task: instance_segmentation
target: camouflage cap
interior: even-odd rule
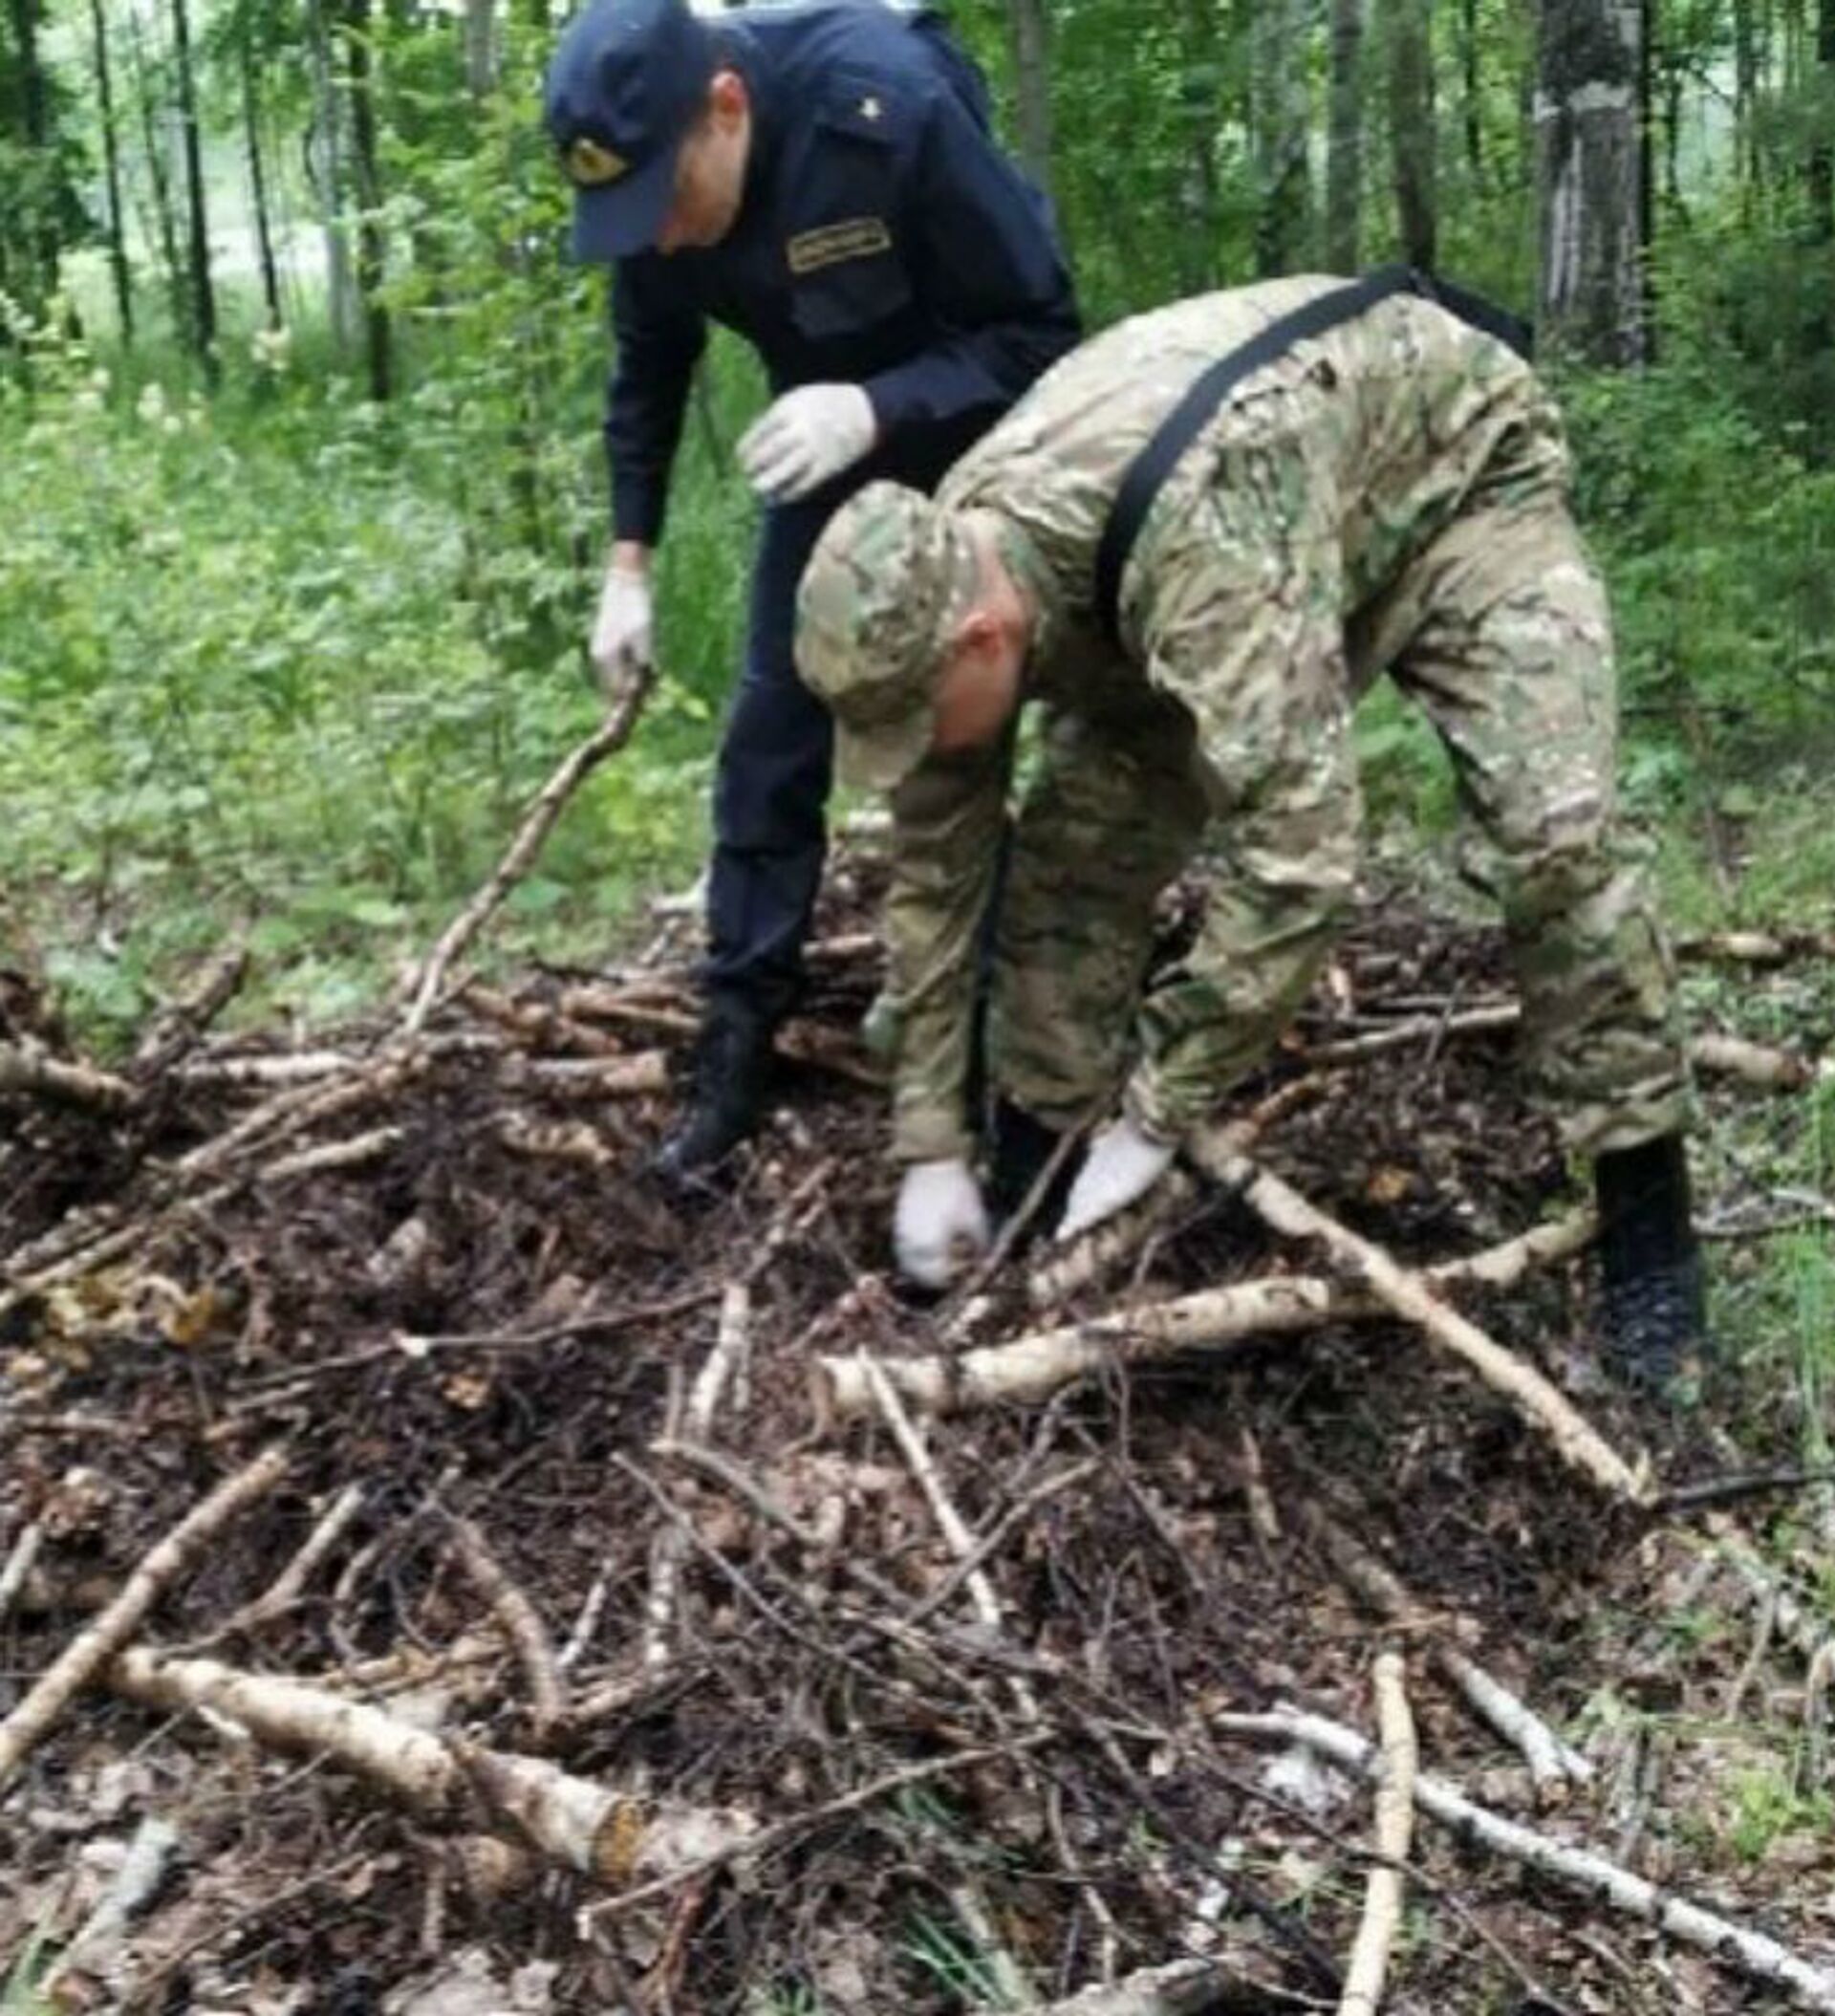
[[[797,598],[795,658],[801,680],[830,707],[836,723],[836,772],[848,783],[890,791],[918,766],[931,744],[933,689],[949,630],[974,598],[980,575],[975,553],[959,519],[914,489],[881,480],[868,485],[839,509],[824,530],[803,575]]]

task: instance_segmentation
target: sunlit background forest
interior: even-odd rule
[[[580,650],[608,527],[598,421],[607,353],[603,277],[565,258],[567,196],[539,127],[539,76],[559,18],[545,5],[421,6],[410,0],[9,0],[0,33],[0,786],[7,807],[7,939],[93,1028],[131,1025],[167,972],[233,933],[263,961],[261,1003],[323,1016],[364,997],[495,855],[529,791],[595,713]],[[1491,0],[961,0],[954,18],[991,75],[1005,134],[1056,197],[1091,322],[1253,275],[1415,259],[1535,314],[1572,415],[1585,519],[1608,567],[1623,633],[1627,791],[1664,835],[1673,904],[1683,918],[1816,906],[1834,864],[1815,787],[1835,736],[1831,607],[1835,424],[1835,0],[1543,0],[1542,10]],[[745,354],[718,348],[699,388],[665,549],[662,692],[637,748],[594,784],[517,896],[507,948],[603,949],[637,892],[693,873],[753,509],[730,451],[762,389]],[[1431,752],[1380,699],[1363,726],[1378,808],[1436,817],[1447,795]]]

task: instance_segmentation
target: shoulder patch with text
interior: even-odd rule
[[[844,261],[876,255],[892,250],[892,236],[885,219],[874,215],[845,220],[796,234],[787,242],[788,262],[792,274],[803,275]]]

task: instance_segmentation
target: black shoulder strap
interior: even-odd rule
[[[1129,553],[1154,500],[1169,473],[1236,383],[1284,355],[1297,343],[1316,337],[1412,284],[1412,273],[1406,267],[1391,267],[1321,294],[1273,321],[1202,372],[1132,462],[1112,504],[1099,545],[1095,570],[1096,611],[1111,640],[1118,639],[1120,582]]]
[[[1527,355],[1527,326],[1473,293],[1405,265],[1392,265],[1317,296],[1275,320],[1199,375],[1132,463],[1112,503],[1097,552],[1094,585],[1096,614],[1112,642],[1119,639],[1119,591],[1127,559],[1155,497],[1175,466],[1236,383],[1305,341],[1318,336],[1398,293],[1414,293],[1435,301],[1463,320]]]

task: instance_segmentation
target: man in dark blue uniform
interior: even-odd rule
[[[669,474],[708,316],[748,336],[765,360],[774,401],[738,444],[741,465],[766,506],[752,578],[745,667],[721,750],[716,788],[703,1014],[692,1103],[659,1157],[663,1171],[683,1176],[716,1163],[757,1124],[773,1030],[793,1002],[823,856],[831,737],[828,715],[796,679],[791,652],[794,590],[814,541],[835,506],[869,478],[884,476],[927,488],[1079,335],[1071,285],[1045,201],[990,140],[984,82],[934,15],[864,0],[696,14],[680,0],[593,0],[567,29],[549,70],[545,117],[575,191],[574,253],[615,266],[615,361],[604,431],[613,469],[614,536],[591,651],[608,698],[651,661],[651,556],[662,530]]]

